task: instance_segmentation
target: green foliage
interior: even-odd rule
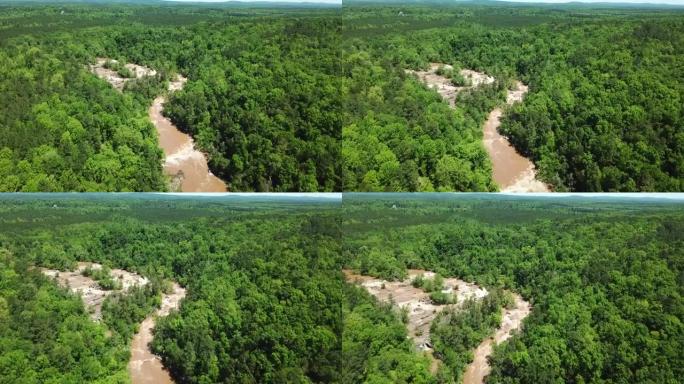
[[[444,288],[443,278],[439,274],[435,274],[435,275],[432,279],[424,277],[422,274],[415,277],[412,281],[412,285],[417,288],[421,288],[425,291],[430,293],[439,292]]]
[[[435,72],[437,75],[445,77],[451,80],[452,84],[455,86],[470,86],[471,84],[460,72],[460,71],[454,68],[448,68],[444,66],[439,66]]]
[[[128,357],[126,343],[120,343],[106,336],[104,327],[92,321],[85,310],[80,297],[69,293],[36,270],[29,267],[23,257],[16,256],[4,249],[0,249],[0,383],[92,383],[123,384],[129,382],[126,367]]]
[[[91,75],[85,66],[91,59],[83,42],[77,45],[78,38],[69,35],[38,41],[31,39],[17,39],[4,42],[0,51],[0,87],[3,91],[0,106],[0,191],[141,191],[164,190],[165,184],[161,169],[161,153],[153,127],[147,119],[146,105],[118,93],[107,84]]]
[[[404,69],[424,64],[392,57],[398,51],[386,50],[386,46],[402,46],[407,43],[400,37],[387,37],[375,41],[349,40],[343,68],[351,91],[346,108],[350,113],[342,129],[342,159],[344,163],[344,191],[433,191],[437,190],[460,191],[491,191],[495,189],[491,179],[491,165],[481,143],[481,126],[489,112],[481,110],[481,104],[491,107],[501,100],[500,86],[482,88],[469,93],[468,101],[458,102],[455,112],[433,91],[428,89],[415,78],[404,73]]]
[[[345,383],[419,383],[424,384],[437,382],[428,369],[430,364],[428,359],[415,353],[412,343],[406,337],[405,325],[401,321],[391,307],[378,304],[363,288],[347,285],[345,289],[345,297],[343,302],[344,324],[342,351],[342,376],[340,382]]]
[[[461,74],[459,73],[453,73],[450,77],[452,84],[459,87],[464,86],[470,86],[471,84],[472,83]]]
[[[391,280],[398,280],[402,279],[406,276],[406,272],[389,254],[377,249],[371,250],[361,250],[359,261],[359,270],[361,274],[376,275],[382,275]]]
[[[469,300],[464,303],[456,310],[446,310],[440,313],[431,326],[431,337],[436,355],[441,359],[447,368],[450,377],[456,382],[460,382],[464,370],[467,364],[473,360],[473,350],[500,325],[501,317],[501,309],[504,304],[504,294],[499,290],[493,290],[481,300]]]
[[[534,89],[523,104],[513,108],[504,121],[500,131],[510,136],[515,147],[533,158],[543,178],[561,189],[580,191],[682,191],[684,175],[681,128],[684,124],[684,90],[681,86],[684,80],[680,72],[673,69],[684,61],[684,25],[680,19],[652,20],[647,18],[620,23],[594,23],[589,26],[565,25],[562,34],[548,26],[533,33],[537,40],[524,49],[515,51],[519,57],[516,65]],[[507,43],[497,42],[502,50],[508,50],[530,35],[524,33]],[[664,40],[645,31],[666,28],[670,37]],[[543,64],[539,59],[540,54],[546,58]],[[487,61],[498,59],[495,53]]]
[[[146,76],[126,82],[123,91],[130,92],[143,103],[151,103],[156,97],[165,93],[168,87],[168,83],[163,74],[158,74],[155,76]]]
[[[164,280],[174,279],[188,290],[179,310],[157,321],[152,346],[175,377],[186,382],[333,382],[338,380],[342,339],[342,278],[339,269],[339,224],[330,210],[336,202],[307,203],[265,199],[260,201],[207,197],[205,201],[165,196],[116,196],[88,195],[90,200],[70,196],[20,195],[5,197],[2,202],[3,216],[19,222],[37,215],[36,224],[20,230],[4,221],[16,231],[10,236],[0,235],[0,244],[6,245],[26,263],[41,266],[72,266],[75,260],[92,261],[135,272],[150,278],[148,286],[110,295],[102,305],[103,322],[113,334],[108,340],[118,348],[117,367],[126,378],[127,345],[139,324],[159,303],[159,293],[164,287]],[[92,327],[81,302],[71,294],[74,305]],[[15,345],[2,343],[0,357],[6,345],[9,354]],[[3,288],[4,278],[0,282],[0,298],[5,298]],[[44,366],[51,369],[58,363],[49,360]],[[51,309],[39,316],[56,316]],[[56,290],[57,285],[44,282]],[[106,328],[97,326],[101,333]]]
[[[85,268],[82,272],[83,276],[89,277],[96,281],[101,288],[105,290],[117,290],[121,289],[121,282],[115,281],[111,275],[111,269],[106,266],[99,268],[93,268],[89,266]]]
[[[348,36],[346,74],[351,83],[350,118],[343,129],[343,159],[345,163],[345,191],[424,191],[431,190],[484,191],[492,189],[489,163],[481,144],[482,110],[457,102],[455,112],[449,111],[437,95],[403,73],[405,69],[425,68],[428,62],[456,63],[460,66],[488,73],[503,83],[519,78],[531,88],[524,101],[505,112],[500,129],[520,152],[534,160],[540,178],[560,191],[684,191],[684,148],[682,132],[684,109],[684,72],[680,70],[684,59],[684,25],[679,11],[570,8],[481,6],[467,5],[433,7],[348,4],[344,13],[344,32]],[[457,85],[463,84],[457,71],[439,70]],[[495,95],[488,95],[487,101],[502,101]],[[394,161],[407,167],[399,170]]]
[[[137,331],[140,323],[155,309],[161,305],[159,292],[160,286],[151,283],[143,287],[137,286],[132,287],[124,292],[117,293],[107,296],[102,306],[103,321],[111,331],[115,331],[123,343],[127,343]]]
[[[125,78],[131,78],[135,77],[134,73],[130,69],[120,62],[112,60],[109,60],[104,63],[104,68],[110,69],[116,72],[120,77]]]
[[[212,171],[229,182],[232,190],[271,191],[324,191],[341,190],[341,173],[339,160],[343,91],[338,74],[339,21],[332,19],[272,20],[236,27],[222,26],[220,35],[214,28],[190,30],[195,49],[177,52],[177,60],[194,81],[172,97],[166,112],[179,127],[195,136],[199,145],[209,155]],[[178,40],[188,39],[185,35],[179,35]],[[216,47],[207,51],[206,44]]]
[[[496,287],[518,292],[532,304],[532,313],[524,322],[523,331],[496,349],[492,361],[491,383],[558,382],[649,382],[676,383],[682,375],[683,324],[684,308],[682,277],[684,268],[684,212],[681,203],[643,198],[557,197],[533,198],[480,195],[458,196],[438,194],[379,195],[346,195],[343,227],[346,267],[354,268],[365,253],[381,248],[392,265],[432,270],[446,276],[455,276],[487,287],[493,301]],[[495,302],[470,303],[471,310],[433,323],[435,350],[450,368],[447,377],[458,378],[473,349],[498,324],[501,306],[510,305],[510,299],[499,297]]]
[[[455,304],[457,301],[455,297],[451,294],[440,291],[432,291],[429,296],[432,302],[437,305]]]
[[[181,72],[190,79],[186,87],[169,98],[164,111],[180,129],[192,135],[197,146],[208,155],[210,170],[228,183],[232,191],[341,191],[340,149],[343,91],[339,73],[340,24],[335,12],[326,10],[294,11],[253,10],[245,11],[175,7],[97,6],[64,5],[65,14],[49,6],[4,8],[0,23],[8,34],[22,30],[22,21],[36,24],[36,36],[23,35],[3,41],[0,47],[0,87],[3,91],[0,112],[0,191],[157,191],[166,189],[157,134],[146,115],[151,99],[165,92],[169,75]],[[122,95],[89,72],[86,65],[95,61],[95,57],[117,57],[105,65],[126,78],[133,75],[123,63],[144,64],[158,71],[160,76],[128,81]],[[103,26],[49,33],[71,23],[75,17],[101,21]],[[139,24],[140,17],[153,19]]]
[[[153,191],[166,189],[157,136],[146,115],[150,100],[164,91],[171,74],[181,73],[190,79],[184,89],[170,97],[164,112],[207,154],[210,169],[237,191],[494,191],[490,161],[482,145],[482,126],[493,107],[503,104],[504,91],[516,78],[531,86],[524,102],[505,110],[500,129],[520,152],[534,160],[540,178],[560,191],[684,191],[683,82],[684,28],[678,11],[557,9],[548,7],[454,6],[346,6],[342,12],[326,10],[244,10],[206,7],[94,6],[74,5],[1,6],[0,85],[0,191]],[[460,93],[454,110],[405,70],[426,68],[429,62],[454,63],[454,69],[438,69],[457,86],[468,85],[459,69],[470,68],[495,76],[497,83]],[[132,75],[123,62],[144,64],[158,71],[161,76],[129,81],[122,95],[88,72],[87,65],[99,57],[117,57],[105,65],[125,76]]]

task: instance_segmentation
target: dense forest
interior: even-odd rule
[[[343,305],[344,327],[342,351],[341,383],[414,383],[418,384],[437,383],[429,370],[430,360],[414,352],[414,344],[406,336],[406,329],[396,313],[390,306],[377,303],[364,289],[347,284],[345,288]]]
[[[188,85],[170,99],[165,112],[180,129],[192,135],[198,147],[207,154],[211,171],[227,182],[233,191],[341,191],[340,151],[342,88],[338,79],[339,11],[326,9],[243,9],[175,6],[163,7],[123,5],[101,6],[43,6],[3,6],[0,21],[0,89],[4,95],[0,103],[0,191],[155,191],[167,189],[161,170],[162,156],[156,133],[147,116],[147,108],[169,75],[181,73],[190,79]],[[162,75],[155,81],[140,81],[119,93],[90,73],[86,67],[98,57],[108,57],[152,67]]]
[[[0,101],[0,191],[157,191],[166,189],[161,167],[161,151],[158,147],[156,132],[147,118],[147,101],[128,95],[121,95],[108,85],[87,72],[85,65],[89,57],[89,48],[69,43],[69,35],[49,43],[40,43],[31,37],[0,44],[0,89],[3,96]]]
[[[0,383],[83,383],[128,383],[127,365],[130,338],[141,320],[156,305],[163,281],[176,280],[189,291],[179,310],[157,322],[153,346],[179,383],[231,382],[332,382],[337,380],[341,345],[342,320],[341,313],[342,284],[339,269],[339,224],[334,213],[340,199],[209,198],[196,200],[169,197],[103,196],[77,197],[40,195],[36,197],[2,197],[0,248],[2,275],[0,289]],[[136,272],[158,282],[122,297],[109,298],[103,307],[103,323],[94,323],[88,316],[80,299],[38,272],[36,266],[71,269],[76,261],[93,261]]]
[[[60,288],[41,273],[29,267],[28,261],[21,254],[15,255],[3,247],[0,251],[0,334],[0,382],[5,383],[128,383],[128,378],[125,370],[127,358],[127,345],[117,343],[106,337],[104,327],[91,321],[83,306],[81,299]]]
[[[461,93],[454,112],[438,94],[428,89],[415,77],[405,73],[404,69],[418,69],[426,67],[428,62],[437,60],[437,56],[415,53],[423,45],[437,43],[431,37],[420,43],[408,41],[405,35],[417,33],[402,23],[392,24],[399,10],[392,10],[379,14],[379,8],[372,11],[350,7],[345,9],[343,20],[344,50],[343,75],[348,84],[350,94],[346,101],[347,118],[342,131],[342,156],[344,167],[344,191],[492,191],[496,188],[491,179],[491,165],[481,142],[481,127],[491,109],[503,99],[503,82]]]
[[[369,4],[351,1],[342,9],[256,9],[204,6],[64,5],[2,6],[0,22],[0,160],[0,191],[154,191],[167,189],[156,132],[146,116],[146,109],[170,76],[179,73],[189,78],[188,84],[170,97],[164,113],[206,153],[211,171],[237,191],[494,191],[491,164],[482,144],[482,126],[491,110],[504,102],[505,90],[519,79],[531,88],[524,101],[506,110],[500,130],[520,152],[535,162],[539,178],[558,191],[679,191],[684,189],[683,87],[684,21],[680,10],[482,5]],[[458,69],[473,69],[494,76],[496,83],[459,92],[454,110],[407,70],[425,69],[432,62],[449,63]],[[160,73],[159,78],[134,83],[120,94],[87,71],[98,56],[149,66]]]
[[[406,268],[422,268],[438,272],[443,276],[456,276],[492,289],[504,289],[519,293],[532,303],[532,314],[524,321],[523,332],[495,348],[488,383],[580,383],[584,382],[679,383],[684,373],[683,345],[684,333],[683,269],[684,265],[684,211],[681,204],[665,200],[616,198],[547,198],[471,195],[451,196],[391,194],[379,195],[345,194],[343,222],[343,254],[346,266],[363,273],[394,280],[406,274]],[[356,382],[432,382],[423,378],[426,363],[408,363],[402,356],[411,350],[401,343],[406,334],[399,315],[380,304],[365,308],[362,293],[346,292],[345,326],[351,327],[366,319],[375,319],[378,331],[366,336],[368,345],[382,340],[389,348],[352,348],[363,334],[360,329],[342,338],[347,360],[365,364],[366,370],[353,371]],[[469,351],[491,332],[486,324],[496,324],[496,318],[485,319],[494,312],[484,303],[475,308],[480,314],[467,314],[432,323],[435,348],[451,372],[440,371],[435,380],[448,383],[458,378],[471,355]]]
[[[343,154],[346,190],[417,191],[435,189],[472,191],[492,189],[489,164],[481,143],[481,127],[487,113],[501,98],[495,91],[463,94],[452,113],[434,91],[429,91],[404,70],[426,68],[429,62],[441,62],[485,72],[499,80],[498,88],[508,86],[513,78],[531,86],[525,101],[506,113],[501,130],[520,152],[534,160],[541,179],[560,191],[683,191],[684,161],[682,128],[684,124],[684,18],[681,11],[609,8],[563,7],[448,5],[371,4],[352,1],[346,3],[343,18],[345,41],[345,76],[350,84],[349,115],[343,129]]]
[[[172,37],[177,42],[164,52],[164,46],[152,56],[178,62],[179,69],[195,80],[174,96],[166,110],[171,119],[194,137],[200,148],[209,155],[211,170],[230,184],[232,189],[262,191],[324,191],[341,190],[341,173],[338,163],[342,114],[342,96],[338,73],[339,19],[330,17],[272,20],[218,27],[195,28]],[[144,37],[128,32],[117,41],[120,50],[128,52],[147,52],[150,41],[170,38],[168,30]]]
[[[523,197],[494,195],[408,194],[346,194],[340,210],[339,200],[322,197],[184,197],[152,195],[21,195],[3,196],[0,211],[0,318],[0,377],[7,382],[128,382],[129,342],[140,321],[159,305],[159,296],[173,280],[188,290],[179,310],[157,321],[152,346],[178,383],[231,382],[459,383],[477,345],[489,337],[502,321],[500,309],[511,306],[510,293],[518,293],[532,305],[532,312],[524,321],[522,331],[494,349],[488,382],[518,383],[595,382],[679,382],[684,370],[683,349],[684,210],[679,200],[629,197]],[[478,284],[490,292],[483,300],[463,302],[460,310],[440,312],[431,327],[431,342],[440,364],[434,369],[430,359],[408,339],[404,316],[389,304],[381,304],[363,288],[343,282],[341,267],[391,280],[404,279],[408,268],[425,269]],[[93,322],[80,299],[39,272],[36,266],[71,270],[77,261],[92,261],[138,273],[150,279],[150,284],[125,295],[109,295],[102,308],[102,322]],[[103,278],[96,271],[87,272],[100,282]]]

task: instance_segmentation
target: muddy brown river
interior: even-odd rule
[[[153,330],[156,318],[165,316],[169,314],[171,310],[177,309],[180,305],[181,300],[185,297],[185,290],[174,282],[171,294],[163,294],[161,307],[152,315],[146,318],[140,325],[138,332],[134,336],[131,345],[131,357],[128,366],[129,373],[133,384],[169,384],[174,383],[169,373],[163,366],[159,357],[153,354],[149,346],[153,338]]]
[[[159,309],[143,320],[131,343],[131,355],[128,365],[128,369],[132,384],[170,384],[174,383],[169,374],[164,368],[159,357],[153,354],[149,345],[153,338],[153,329],[157,318],[168,315],[171,311],[179,308],[182,300],[186,294],[186,290],[173,282],[172,293],[162,294],[162,302]],[[100,288],[97,282],[89,277],[83,276],[83,271],[87,268],[98,269],[102,268],[101,264],[86,262],[79,262],[76,271],[61,271],[41,268],[42,273],[55,279],[57,283],[80,295],[93,320],[97,322],[101,321],[101,307],[106,297],[115,292],[124,293],[132,286],[143,286],[148,283],[148,279],[134,273],[119,269],[111,269],[111,277],[122,284],[120,290],[104,290]]]
[[[531,310],[530,304],[522,299],[519,295],[514,294],[514,307],[510,309],[504,309],[501,324],[492,337],[485,340],[473,351],[474,359],[467,367],[463,377],[463,384],[482,384],[491,370],[488,359],[493,354],[493,344],[497,345],[509,339],[512,335],[514,331],[521,328],[523,320],[528,316]]]
[[[191,136],[182,132],[167,118],[163,114],[163,106],[166,100],[165,96],[158,96],[153,102],[148,111],[149,117],[158,132],[160,145],[165,155],[163,167],[165,174],[170,177],[170,189],[185,192],[227,192],[227,187],[223,181],[210,172],[205,154],[195,148],[194,142]],[[122,91],[125,83],[133,79],[120,77],[116,72],[103,67],[110,59],[98,58],[95,65],[90,65],[90,70],[99,77],[110,83],[115,89]],[[157,71],[138,65],[129,63],[124,65],[133,72],[136,78],[155,75]],[[178,74],[176,80],[170,82],[168,90],[172,92],[182,89],[188,80]]]
[[[343,270],[346,281],[362,286],[372,295],[382,302],[391,303],[398,308],[406,308],[408,312],[408,321],[406,325],[409,337],[413,340],[417,350],[422,351],[431,360],[430,369],[432,373],[436,373],[441,361],[434,356],[430,338],[430,325],[440,312],[448,308],[458,309],[462,303],[469,299],[480,300],[488,294],[487,290],[476,285],[456,278],[444,278],[444,288],[442,292],[456,295],[456,304],[439,305],[433,304],[429,298],[429,294],[419,288],[413,287],[411,283],[415,277],[421,275],[427,278],[433,278],[435,273],[430,271],[409,269],[407,279],[400,281],[389,281],[370,276],[357,274],[349,270]],[[514,331],[521,328],[524,318],[529,315],[531,308],[530,304],[522,299],[519,295],[513,293],[514,301],[514,308],[502,309],[502,320],[500,325],[493,335],[482,342],[474,351],[474,360],[467,366],[463,380],[463,384],[482,384],[491,369],[487,358],[492,354],[492,344],[498,344],[510,338]]]
[[[550,188],[544,183],[536,179],[536,168],[530,160],[519,154],[506,138],[498,132],[503,112],[502,107],[496,107],[489,115],[483,127],[483,144],[491,159],[493,172],[492,176],[502,192],[550,192]],[[452,85],[450,79],[436,74],[437,69],[443,65],[446,69],[452,66],[432,62],[428,71],[415,71],[409,70],[405,72],[414,74],[430,88],[436,90],[454,109],[457,95],[464,90],[486,84],[490,84],[494,82],[493,78],[485,74],[465,69],[459,73],[472,82],[470,86],[457,87]],[[511,105],[522,100],[529,88],[520,82],[516,82],[516,88],[507,92],[507,104]]]
[[[148,111],[149,118],[154,124],[159,135],[159,143],[165,154],[164,170],[166,174],[172,176],[172,189],[178,189],[183,192],[226,192],[227,188],[223,181],[210,172],[205,154],[195,148],[194,142],[191,136],[182,132],[166,117],[162,113],[165,100],[164,96],[159,96],[153,102]]]

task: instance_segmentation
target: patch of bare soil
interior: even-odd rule
[[[473,284],[454,278],[445,278],[443,292],[453,295],[456,299],[456,304],[437,305],[432,303],[428,293],[419,288],[413,287],[412,282],[414,278],[421,275],[426,278],[431,279],[435,276],[434,272],[413,269],[408,271],[408,278],[402,281],[389,281],[369,276],[355,274],[348,270],[344,271],[346,280],[362,286],[372,295],[382,302],[392,303],[396,308],[407,310],[408,317],[407,328],[409,337],[413,340],[417,349],[425,352],[432,362],[430,367],[435,373],[439,365],[439,360],[434,357],[430,337],[430,325],[440,312],[448,308],[458,308],[464,302],[469,299],[479,300],[485,297],[488,293],[485,289]]]
[[[153,314],[144,319],[140,326],[138,331],[133,338],[131,348],[131,356],[128,366],[132,384],[150,384],[154,383],[169,384],[174,383],[168,372],[164,368],[159,357],[153,354],[149,346],[153,338],[153,329],[157,317],[167,316],[173,310],[178,309],[182,300],[186,294],[186,290],[174,282],[172,292],[167,294],[162,294],[162,302],[160,308]],[[91,318],[95,321],[100,321],[102,304],[105,298],[115,292],[124,292],[135,286],[143,286],[148,283],[148,279],[134,273],[119,269],[111,269],[111,277],[121,284],[121,290],[102,290],[94,279],[81,275],[86,268],[99,269],[103,268],[100,264],[87,262],[79,262],[76,271],[63,271],[41,268],[42,273],[56,279],[59,284],[80,295],[91,314]]]
[[[157,72],[155,70],[135,64],[129,63],[123,66],[129,69],[134,76],[134,78],[123,78],[115,71],[104,67],[107,62],[119,63],[115,60],[106,58],[96,58],[96,64],[90,66],[90,70],[99,77],[107,81],[117,90],[122,91],[126,83],[136,78],[139,78],[147,76],[155,76]]]
[[[402,281],[389,281],[369,276],[356,274],[349,270],[343,270],[346,280],[364,287],[368,292],[382,302],[390,303],[398,309],[408,308],[408,320],[407,327],[409,336],[414,342],[417,349],[423,351],[431,360],[430,368],[433,373],[437,372],[441,361],[434,356],[430,336],[430,325],[440,312],[448,308],[458,309],[460,305],[469,299],[481,300],[488,294],[487,290],[476,285],[456,278],[445,278],[442,292],[452,294],[457,299],[456,304],[436,305],[431,302],[429,294],[419,288],[413,287],[411,283],[416,276],[422,276],[429,279],[434,278],[435,273],[423,270],[408,270],[408,278]],[[474,360],[468,365],[464,377],[464,384],[481,384],[489,373],[491,369],[488,359],[491,355],[493,342],[497,344],[505,341],[512,336],[513,332],[521,328],[523,320],[528,316],[531,310],[530,304],[522,299],[519,295],[513,293],[514,305],[509,309],[502,309],[502,320],[500,326],[491,337],[483,341],[474,351]]]
[[[114,280],[120,283],[122,288],[119,290],[103,290],[96,281],[89,277],[83,276],[83,271],[89,267],[96,270],[103,268],[100,264],[87,262],[79,262],[76,270],[72,271],[63,271],[41,268],[42,273],[48,276],[55,278],[60,285],[81,296],[87,309],[89,310],[91,318],[95,321],[99,322],[102,318],[101,309],[105,298],[113,293],[124,292],[134,286],[143,286],[149,283],[147,279],[139,275],[124,270],[116,269],[111,269],[111,275]]]
[[[498,129],[501,124],[502,108],[498,107],[491,111],[483,128],[484,137],[483,144],[488,153],[492,163],[494,181],[498,184],[503,192],[550,192],[549,186],[536,179],[536,170],[534,164],[528,159],[519,154],[506,138],[499,133]],[[406,72],[414,74],[430,88],[435,89],[454,109],[456,96],[463,90],[494,82],[494,78],[483,73],[465,69],[459,72],[473,84],[468,87],[457,87],[452,84],[450,79],[436,74],[437,69],[441,67],[451,70],[452,66],[431,62],[429,71],[420,71],[406,70]],[[528,91],[528,87],[520,82],[516,82],[515,88],[507,92],[507,105],[511,105],[517,102],[521,102]]]
[[[457,86],[453,85],[450,79],[436,74],[436,71],[441,67],[449,70],[453,69],[452,65],[436,63],[431,63],[428,71],[405,70],[406,73],[415,75],[430,88],[435,90],[445,99],[446,99],[451,107],[455,107],[455,100],[457,95],[464,90],[476,87],[485,84],[490,84],[494,82],[494,78],[482,73],[467,69],[463,69],[459,72],[465,79],[469,81],[471,85],[467,86]]]
[[[164,171],[171,178],[170,189],[185,192],[227,192],[226,184],[214,175],[209,169],[205,154],[195,148],[193,139],[188,135],[182,132],[167,118],[163,114],[163,105],[167,99],[161,94],[153,102],[148,111],[149,117],[158,132],[160,145],[165,154]],[[122,91],[125,83],[133,79],[120,77],[117,72],[103,67],[107,62],[112,60],[105,58],[98,58],[95,65],[90,65],[90,70],[99,77],[110,83],[115,89]],[[156,75],[156,71],[146,67],[130,63],[124,65],[138,78]],[[182,89],[187,81],[185,77],[177,75],[176,79],[169,82],[168,91],[173,92]]]

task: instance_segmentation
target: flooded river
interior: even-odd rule
[[[185,297],[186,291],[176,283],[173,283],[172,293],[162,294],[162,303],[159,309],[143,320],[131,343],[131,356],[129,361],[128,368],[132,384],[170,384],[174,383],[169,374],[164,368],[159,357],[153,354],[149,345],[153,338],[152,332],[157,318],[168,315],[171,311],[179,308],[181,300]],[[94,321],[101,321],[101,307],[106,297],[115,292],[124,293],[132,286],[145,286],[149,280],[135,273],[119,269],[111,269],[111,277],[122,285],[120,290],[102,290],[96,281],[89,277],[83,276],[83,272],[86,268],[97,269],[103,268],[99,263],[79,262],[76,271],[61,271],[41,268],[42,273],[55,279],[61,285],[81,296]]]
[[[515,330],[520,329],[523,321],[529,314],[531,310],[530,304],[522,299],[519,295],[514,294],[514,307],[510,309],[504,309],[501,324],[492,337],[485,340],[473,351],[474,359],[467,367],[463,377],[463,384],[482,384],[491,370],[488,359],[492,355],[493,349],[493,345],[497,345],[510,338]]]
[[[493,178],[502,192],[550,192],[549,186],[536,179],[536,170],[534,164],[528,159],[520,155],[505,137],[498,133],[498,129],[501,124],[501,117],[504,110],[500,107],[496,107],[489,115],[483,127],[483,144],[491,159],[493,171]],[[451,68],[450,66],[432,62],[428,71],[406,71],[414,74],[429,87],[436,90],[454,109],[457,95],[464,90],[486,84],[490,84],[494,82],[493,78],[485,74],[470,70],[462,70],[460,74],[472,82],[470,86],[459,87],[452,85],[450,79],[435,74],[439,67]],[[507,104],[511,105],[516,102],[520,102],[528,91],[528,87],[517,81],[515,89],[507,91]]]
[[[194,142],[191,136],[182,132],[166,117],[162,113],[165,100],[164,96],[159,96],[153,102],[148,111],[149,118],[155,126],[159,135],[159,143],[165,154],[164,170],[166,174],[172,176],[172,189],[178,189],[183,192],[226,192],[227,188],[224,182],[210,172],[205,154],[195,148]]]
[[[168,119],[163,114],[163,106],[166,100],[164,96],[159,96],[153,102],[148,111],[149,117],[158,132],[160,145],[165,155],[165,160],[163,166],[165,174],[171,178],[170,189],[185,192],[227,192],[226,184],[212,173],[209,169],[206,157],[203,153],[195,148],[194,142],[191,136],[182,132]],[[109,60],[105,58],[98,58],[95,65],[90,66],[91,71],[108,82],[120,92],[130,79],[119,76],[117,72],[104,67]],[[125,64],[137,78],[156,75],[156,71],[136,64]],[[169,93],[182,89],[188,80],[178,74],[176,80],[169,82]]]
[[[550,192],[547,185],[536,179],[536,170],[534,165],[530,160],[519,154],[506,138],[499,133],[498,129],[501,124],[502,108],[498,107],[490,113],[484,125],[484,135],[483,142],[492,162],[493,174],[493,179],[500,187],[503,192]],[[529,88],[517,81],[515,89],[507,91],[507,104],[511,105],[522,100]]]
[[[128,366],[132,384],[171,384],[173,381],[167,370],[165,370],[159,357],[153,354],[149,347],[153,337],[152,331],[154,327],[156,318],[165,316],[169,314],[171,310],[179,308],[181,300],[185,297],[185,290],[174,282],[171,294],[162,294],[162,305],[154,314],[149,316],[142,322],[138,331],[134,336],[131,345],[131,357]]]

